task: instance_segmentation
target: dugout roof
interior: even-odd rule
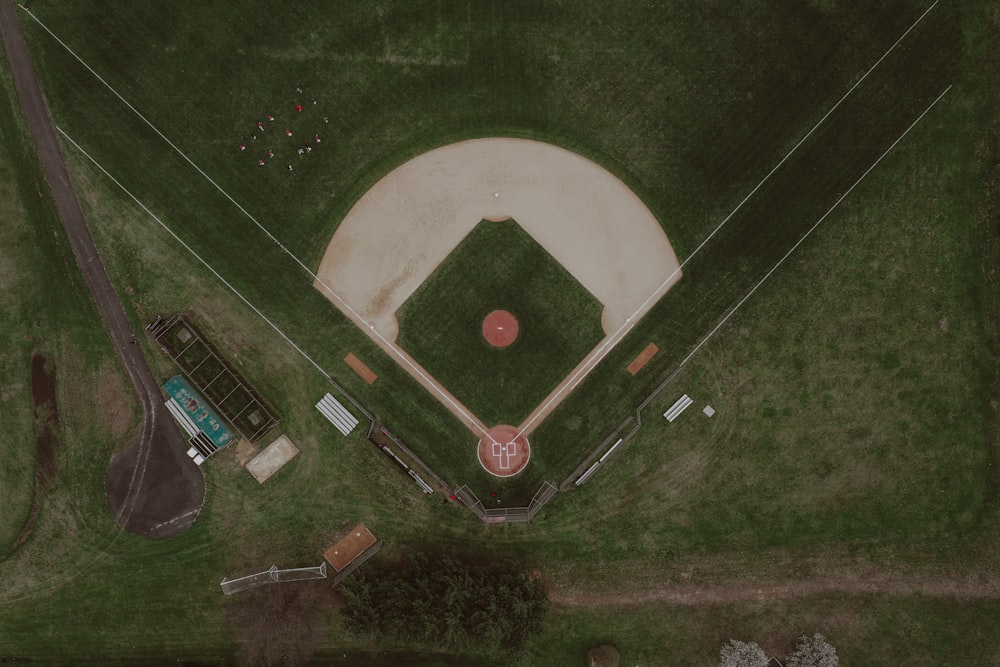
[[[325,551],[324,557],[334,568],[338,572],[342,571],[367,549],[376,543],[377,539],[363,523],[359,523],[353,528],[341,539]]]

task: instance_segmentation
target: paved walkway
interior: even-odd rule
[[[125,450],[112,458],[105,485],[109,506],[118,524],[131,532],[148,537],[166,537],[180,533],[193,523],[204,501],[205,481],[200,469],[186,455],[187,445],[163,404],[159,386],[145,362],[141,346],[130,343],[134,334],[96,249],[68,174],[25,40],[13,0],[0,0],[0,35],[32,137],[61,220],[77,263],[142,405],[144,416],[142,429]]]

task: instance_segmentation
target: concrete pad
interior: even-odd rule
[[[245,467],[261,485],[300,452],[287,436],[283,434],[276,439],[248,463]]]

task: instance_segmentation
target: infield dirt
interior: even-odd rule
[[[395,341],[399,329],[394,313],[480,221],[513,219],[603,304],[602,326],[608,334],[640,315],[681,277],[676,255],[659,222],[627,185],[584,156],[542,142],[509,138],[490,138],[460,142],[432,150],[396,168],[369,190],[348,213],[329,244],[317,273],[322,284],[314,285],[326,294],[324,283],[355,310],[354,319],[375,327],[388,341]]]

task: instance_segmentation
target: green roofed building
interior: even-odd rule
[[[174,375],[162,386],[170,397],[166,405],[172,414],[191,439],[192,449],[189,453],[199,464],[206,458],[231,442],[235,435],[229,426],[190,385],[185,379],[178,375]],[[197,457],[198,453],[203,458],[200,462]]]

